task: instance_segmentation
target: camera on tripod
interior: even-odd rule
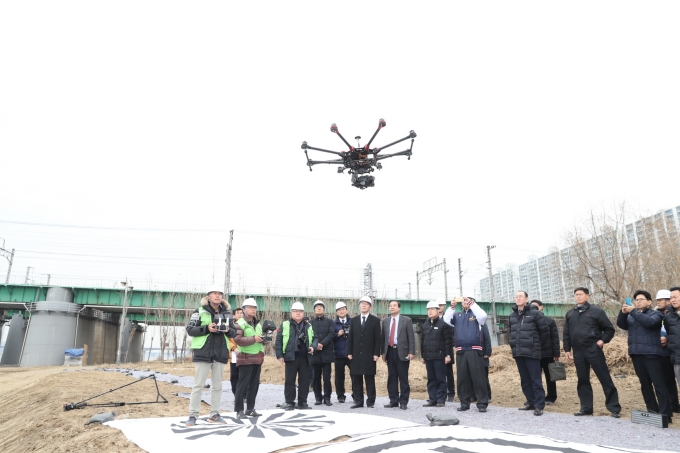
[[[273,332],[277,330],[276,326],[273,321],[269,320],[264,320],[262,327],[262,333],[263,331],[262,338],[264,344],[270,343],[273,339]]]

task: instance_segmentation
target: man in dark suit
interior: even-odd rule
[[[388,375],[387,386],[390,402],[383,407],[387,408],[398,407],[405,411],[409,400],[410,390],[408,378],[409,365],[415,354],[415,338],[412,320],[408,317],[400,315],[400,302],[392,300],[389,304],[390,316],[382,321],[382,339],[381,346],[382,358],[388,365]]]
[[[376,363],[380,354],[380,321],[376,316],[369,314],[372,306],[372,299],[366,295],[359,300],[360,314],[351,319],[348,339],[347,352],[351,363],[350,367],[352,378],[354,404],[351,409],[364,407],[364,379],[366,386],[366,407],[373,408],[376,397],[375,379],[376,369]]]

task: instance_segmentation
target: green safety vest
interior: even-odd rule
[[[200,321],[200,325],[209,325],[213,323],[213,315],[202,307],[199,308]],[[201,349],[205,344],[210,333],[210,332],[204,336],[192,337],[190,349]],[[224,335],[227,346],[228,344],[228,340],[226,335]]]
[[[291,321],[289,320],[283,323],[282,338],[282,353],[286,354],[285,348],[287,347],[290,335],[290,329]],[[311,347],[311,343],[314,333],[310,324],[307,331],[307,348]]]
[[[237,321],[238,326],[243,330],[243,337],[258,336],[262,336],[262,326],[259,322],[254,329],[245,319],[246,318],[242,318]],[[243,353],[252,354],[257,354],[260,352],[264,352],[264,347],[262,343],[257,343],[247,346],[238,346],[239,352]]]

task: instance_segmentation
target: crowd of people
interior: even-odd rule
[[[445,407],[447,402],[453,402],[457,390],[460,403],[456,411],[468,411],[474,403],[479,412],[486,412],[490,401],[489,358],[492,353],[490,333],[486,324],[487,314],[472,297],[455,297],[449,304],[431,301],[426,304],[427,316],[417,340],[412,319],[401,314],[401,302],[394,300],[389,303],[389,316],[382,320],[372,314],[373,300],[366,295],[358,301],[358,315],[351,317],[344,301],[335,304],[335,318],[326,316],[326,304],[319,299],[313,304],[313,319],[306,319],[302,302],[292,303],[289,317],[278,329],[274,344],[275,356],[285,369],[283,410],[309,410],[308,394],[313,391],[316,405],[332,406],[333,383],[338,404],[346,402],[345,373],[350,372],[352,408],[374,407],[376,399],[375,376],[379,359],[386,363],[388,403],[383,407],[407,410],[410,396],[409,366],[416,354],[416,341],[419,341],[421,359],[426,368],[428,398],[423,405],[427,407]],[[539,416],[557,400],[557,388],[550,371],[560,359],[562,348],[568,361],[574,360],[580,409],[573,416],[593,416],[593,392],[589,376],[592,370],[602,385],[606,406],[612,417],[619,418],[621,409],[617,390],[606,363],[603,346],[614,338],[615,328],[603,309],[589,303],[590,291],[585,286],[574,289],[575,306],[565,314],[561,348],[557,322],[543,313],[543,302],[535,299],[530,301],[526,291],[517,291],[509,320],[509,343],[517,368],[525,401],[519,409]],[[211,288],[191,317],[187,328],[196,369],[195,383],[190,397],[188,426],[195,426],[199,413],[201,396],[208,374],[212,375],[211,409],[207,423],[226,423],[219,411],[224,367],[229,363],[236,418],[260,417],[255,408],[265,348],[261,321],[257,317],[257,301],[248,297],[233,311],[219,288]],[[680,286],[658,291],[655,306],[650,292],[640,290],[623,302],[615,324],[628,332],[629,354],[639,381],[647,411],[666,415],[670,424],[674,413],[680,412],[676,381],[680,383]],[[453,364],[456,364],[457,387],[454,380]],[[336,379],[331,380],[333,363]]]

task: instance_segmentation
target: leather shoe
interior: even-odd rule
[[[549,406],[554,404],[554,402],[552,401],[545,401],[545,404]]]
[[[618,412],[612,412],[611,415],[611,417],[616,418],[620,418],[620,413]]]
[[[350,409],[360,408],[364,407],[364,404],[356,403],[354,405],[350,406]]]
[[[428,400],[424,405],[423,403],[423,407],[435,407],[437,405],[436,402],[433,402]]]
[[[438,403],[437,402],[436,407],[445,407],[445,403]]]
[[[322,401],[321,400],[317,400],[316,402],[315,400],[315,405],[321,405],[322,403]]]
[[[261,414],[256,412],[254,409],[252,410],[247,410],[244,412],[246,416],[253,417],[257,417],[261,416]]]
[[[243,411],[239,411],[236,417],[239,419],[246,419],[248,418],[244,413]]]
[[[461,406],[456,409],[458,411],[466,411],[470,410],[470,409],[469,405],[468,407]]]
[[[541,416],[543,413],[543,409],[535,409],[534,411],[534,415],[537,416]]]
[[[298,410],[310,410],[312,409],[308,404],[304,403],[300,404],[298,404],[297,407]]]
[[[478,408],[478,411],[481,412],[487,412],[487,408]]]
[[[533,406],[529,405],[526,405],[517,409],[523,411],[535,410],[536,408]]]
[[[400,403],[399,408],[402,410],[407,410],[407,404],[401,404]],[[669,422],[670,424],[670,421]]]
[[[592,416],[593,414],[593,412],[583,411],[585,410],[581,410],[573,414],[575,416]]]
[[[346,399],[345,397],[338,397],[338,399],[337,399],[339,403],[345,403]]]
[[[288,403],[284,405],[283,408],[286,411],[291,411],[295,409],[296,407],[294,403]]]
[[[454,398],[455,394],[454,396],[450,396],[447,398],[447,402],[449,402],[453,403],[454,402]]]
[[[394,408],[398,407],[398,404],[386,404],[385,403],[384,408]]]
[[[323,403],[327,406],[332,406],[333,404],[329,401],[331,400],[327,400]]]
[[[368,408],[374,408],[374,405],[372,404],[369,405],[368,403],[366,406]]]

